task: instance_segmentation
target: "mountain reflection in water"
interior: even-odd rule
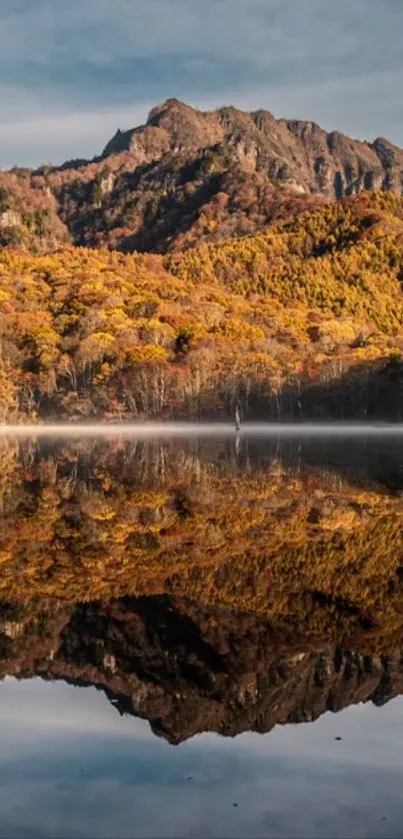
[[[179,440],[21,439],[1,441],[0,644],[0,676],[41,677],[101,688],[119,712],[149,719],[153,731],[176,744],[204,730],[233,735],[243,731],[269,731],[278,723],[304,722],[355,703],[371,700],[378,705],[403,692],[403,563],[400,544],[403,525],[403,451],[396,440],[301,439],[197,439]]]
[[[401,835],[401,754],[396,736],[402,707],[403,679],[403,444],[399,435],[252,436],[222,431],[220,436],[131,437],[127,435],[61,438],[4,435],[0,440],[0,772],[0,834],[11,838],[82,837],[227,837],[345,839],[376,835],[391,838]]]

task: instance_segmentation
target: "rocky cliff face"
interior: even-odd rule
[[[314,122],[296,120],[276,119],[270,112],[263,110],[247,113],[231,107],[225,107],[212,112],[198,111],[173,98],[152,110],[145,125],[125,132],[118,132],[107,145],[102,158],[128,151],[137,156],[139,164],[150,164],[162,158],[165,154],[185,152],[193,156],[214,148],[217,154],[231,153],[241,167],[250,172],[262,172],[273,184],[301,194],[319,194],[334,199],[357,193],[364,189],[381,189],[403,191],[403,151],[381,137],[371,143],[352,139],[336,131],[328,133]]]
[[[34,172],[25,169],[1,174],[1,206],[0,243],[47,249],[70,239],[78,245],[103,246],[125,250],[171,251],[209,241],[252,233],[279,219],[285,218],[328,201],[375,189],[403,192],[403,151],[381,137],[371,143],[354,140],[336,131],[328,133],[314,122],[280,119],[263,110],[247,113],[232,107],[224,107],[212,112],[201,112],[173,98],[152,110],[145,125],[125,131],[119,130],[106,146],[102,154],[91,161],[71,161],[58,168],[45,167]]]
[[[267,732],[276,725],[312,721],[327,711],[336,712],[351,704],[369,701],[382,704],[403,691],[403,667],[400,651],[382,655],[366,654],[364,636],[361,651],[344,651],[323,639],[310,645],[303,639],[281,632],[267,622],[250,615],[223,609],[202,607],[194,603],[165,596],[120,600],[69,607],[43,603],[22,607],[2,605],[0,625],[1,678],[8,675],[24,678],[39,676],[48,679],[61,679],[81,685],[93,685],[102,690],[118,711],[148,719],[153,732],[176,744],[203,731],[215,731],[229,737],[245,731]]]

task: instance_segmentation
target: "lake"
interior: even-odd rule
[[[0,733],[0,837],[196,837],[319,837],[403,837],[401,720],[403,713],[403,436],[401,426],[244,427],[238,436],[230,426],[129,426],[0,430]]]

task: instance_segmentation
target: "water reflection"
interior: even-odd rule
[[[280,729],[289,744],[298,744],[297,729],[314,745],[316,726],[291,725],[318,720],[333,748],[340,744],[343,770],[354,763],[354,746],[347,761],[345,743],[328,736],[330,721],[356,712],[360,703],[369,703],[358,725],[376,718],[378,727],[398,718],[401,700],[389,701],[403,693],[403,566],[401,546],[403,519],[403,450],[397,440],[372,438],[250,437],[223,436],[218,439],[192,436],[181,439],[4,438],[0,450],[0,679],[0,717],[8,696],[17,698],[15,677],[28,697],[41,676],[40,691],[73,690],[76,686],[97,688],[97,708],[103,708],[120,743],[109,744],[108,783],[113,779],[113,801],[127,814],[114,835],[273,836],[359,836],[369,835],[371,807],[351,821],[351,785],[339,823],[332,833],[325,819],[335,818],[335,804],[329,805],[329,796],[342,796],[337,759],[323,749],[318,763],[312,746],[302,771],[309,780],[302,791],[291,758],[284,758]],[[205,793],[193,801],[191,817],[149,823],[144,812],[136,833],[129,823],[133,810],[121,800],[145,783],[147,761],[157,743],[182,744],[175,754],[196,746],[205,731],[230,737],[249,732],[270,732],[267,749],[279,742],[275,770],[239,752],[236,739],[227,763],[222,739],[214,741],[214,756],[229,797],[234,797],[234,759],[250,764],[256,787],[263,776],[277,797],[280,781],[296,785],[296,796],[282,795],[282,803],[260,812],[266,795],[262,787],[238,820],[220,814],[221,803],[233,807],[225,795],[215,801],[215,820],[204,819]],[[142,718],[157,737],[137,745],[135,764],[122,741],[128,730],[137,731]],[[307,806],[310,782],[319,786],[310,807],[318,819],[287,818],[287,806]],[[33,833],[25,820],[21,835],[63,835],[63,824],[43,817],[42,833]],[[27,729],[12,764],[19,770],[32,736],[28,732],[32,710],[27,709]],[[105,732],[87,729],[100,767]],[[359,788],[376,783],[384,790],[377,771],[360,768]],[[393,822],[383,823],[379,796],[375,812],[381,836],[390,836]],[[91,835],[87,823],[72,822],[69,835]],[[111,820],[105,812],[96,835],[111,835]],[[73,727],[77,730],[75,760],[79,762],[80,710],[76,710]],[[74,692],[77,708],[84,708],[88,691]],[[12,835],[18,821],[12,816],[1,828]],[[90,794],[102,795],[103,775]],[[131,779],[129,787],[118,766],[124,766]],[[164,800],[164,781],[159,777],[159,799]],[[174,764],[164,751],[168,776]],[[180,785],[191,784],[182,768]],[[328,786],[320,786],[328,768]],[[382,740],[387,767],[387,741]]]
[[[119,718],[94,690],[77,689],[61,684],[15,683],[11,680],[0,690],[0,723],[2,730],[2,748],[0,758],[0,834],[15,839],[23,837],[117,837],[123,839],[150,837],[221,837],[272,839],[322,839],[401,836],[401,781],[402,765],[399,733],[403,700],[395,700],[382,710],[371,705],[350,708],[337,715],[326,715],[314,724],[276,728],[267,738],[247,733],[233,740],[205,734],[189,741],[174,749],[161,739],[148,737],[146,725],[132,718]]]
[[[19,607],[2,606],[0,675],[27,678],[38,676],[48,680],[60,679],[75,685],[94,685],[103,691],[115,709],[122,715],[132,715],[148,720],[153,732],[175,745],[205,730],[233,736],[245,731],[269,732],[275,725],[312,721],[327,711],[338,711],[351,704],[370,701],[379,706],[403,692],[403,664],[400,650],[372,654],[348,651],[323,638],[314,643],[259,618],[245,613],[210,607],[162,596],[55,607],[53,603]],[[363,632],[362,645],[368,643]]]

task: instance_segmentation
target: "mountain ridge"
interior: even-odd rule
[[[186,141],[199,150],[223,142],[239,144],[237,151],[242,162],[253,168],[262,168],[264,161],[259,159],[262,149],[254,147],[254,143],[262,142],[264,138],[271,143],[272,161],[273,166],[275,154],[284,155],[286,148],[294,158],[299,144],[320,149],[323,155],[338,156],[344,162],[343,157],[355,152],[359,156],[362,170],[356,173],[363,179],[354,184],[353,171],[348,169],[344,174],[345,184],[341,170],[332,187],[326,163],[318,157],[313,167],[316,180],[309,187],[293,176],[288,178],[281,165],[276,174],[287,187],[298,192],[323,193],[336,198],[364,189],[380,188],[402,190],[402,177],[394,179],[390,171],[394,166],[403,167],[403,150],[383,137],[378,137],[372,142],[352,138],[347,134],[334,130],[328,132],[315,121],[283,118],[277,118],[269,111],[264,109],[248,112],[232,106],[225,106],[215,110],[203,111],[192,107],[175,98],[171,98],[153,108],[144,124],[123,132],[119,130],[107,144],[101,155],[101,159],[120,152],[139,149],[138,138],[150,133],[149,128],[164,130],[171,140],[171,150],[179,151]],[[372,176],[371,163],[378,171],[377,176]],[[249,143],[249,147],[242,148],[242,141]],[[381,172],[379,164],[384,171],[384,178],[380,180]]]
[[[268,111],[261,109],[250,112],[227,106],[211,111],[202,111],[172,98],[152,109],[145,124],[124,131],[118,130],[99,155],[89,161],[71,160],[57,167],[45,166],[33,170],[16,167],[8,172],[0,172],[0,245],[11,245],[42,252],[54,249],[67,243],[90,247],[104,247],[126,251],[148,251],[162,253],[258,232],[274,222],[364,190],[403,191],[403,150],[381,137],[371,143],[353,139],[337,131],[327,132],[315,122],[276,118]]]

